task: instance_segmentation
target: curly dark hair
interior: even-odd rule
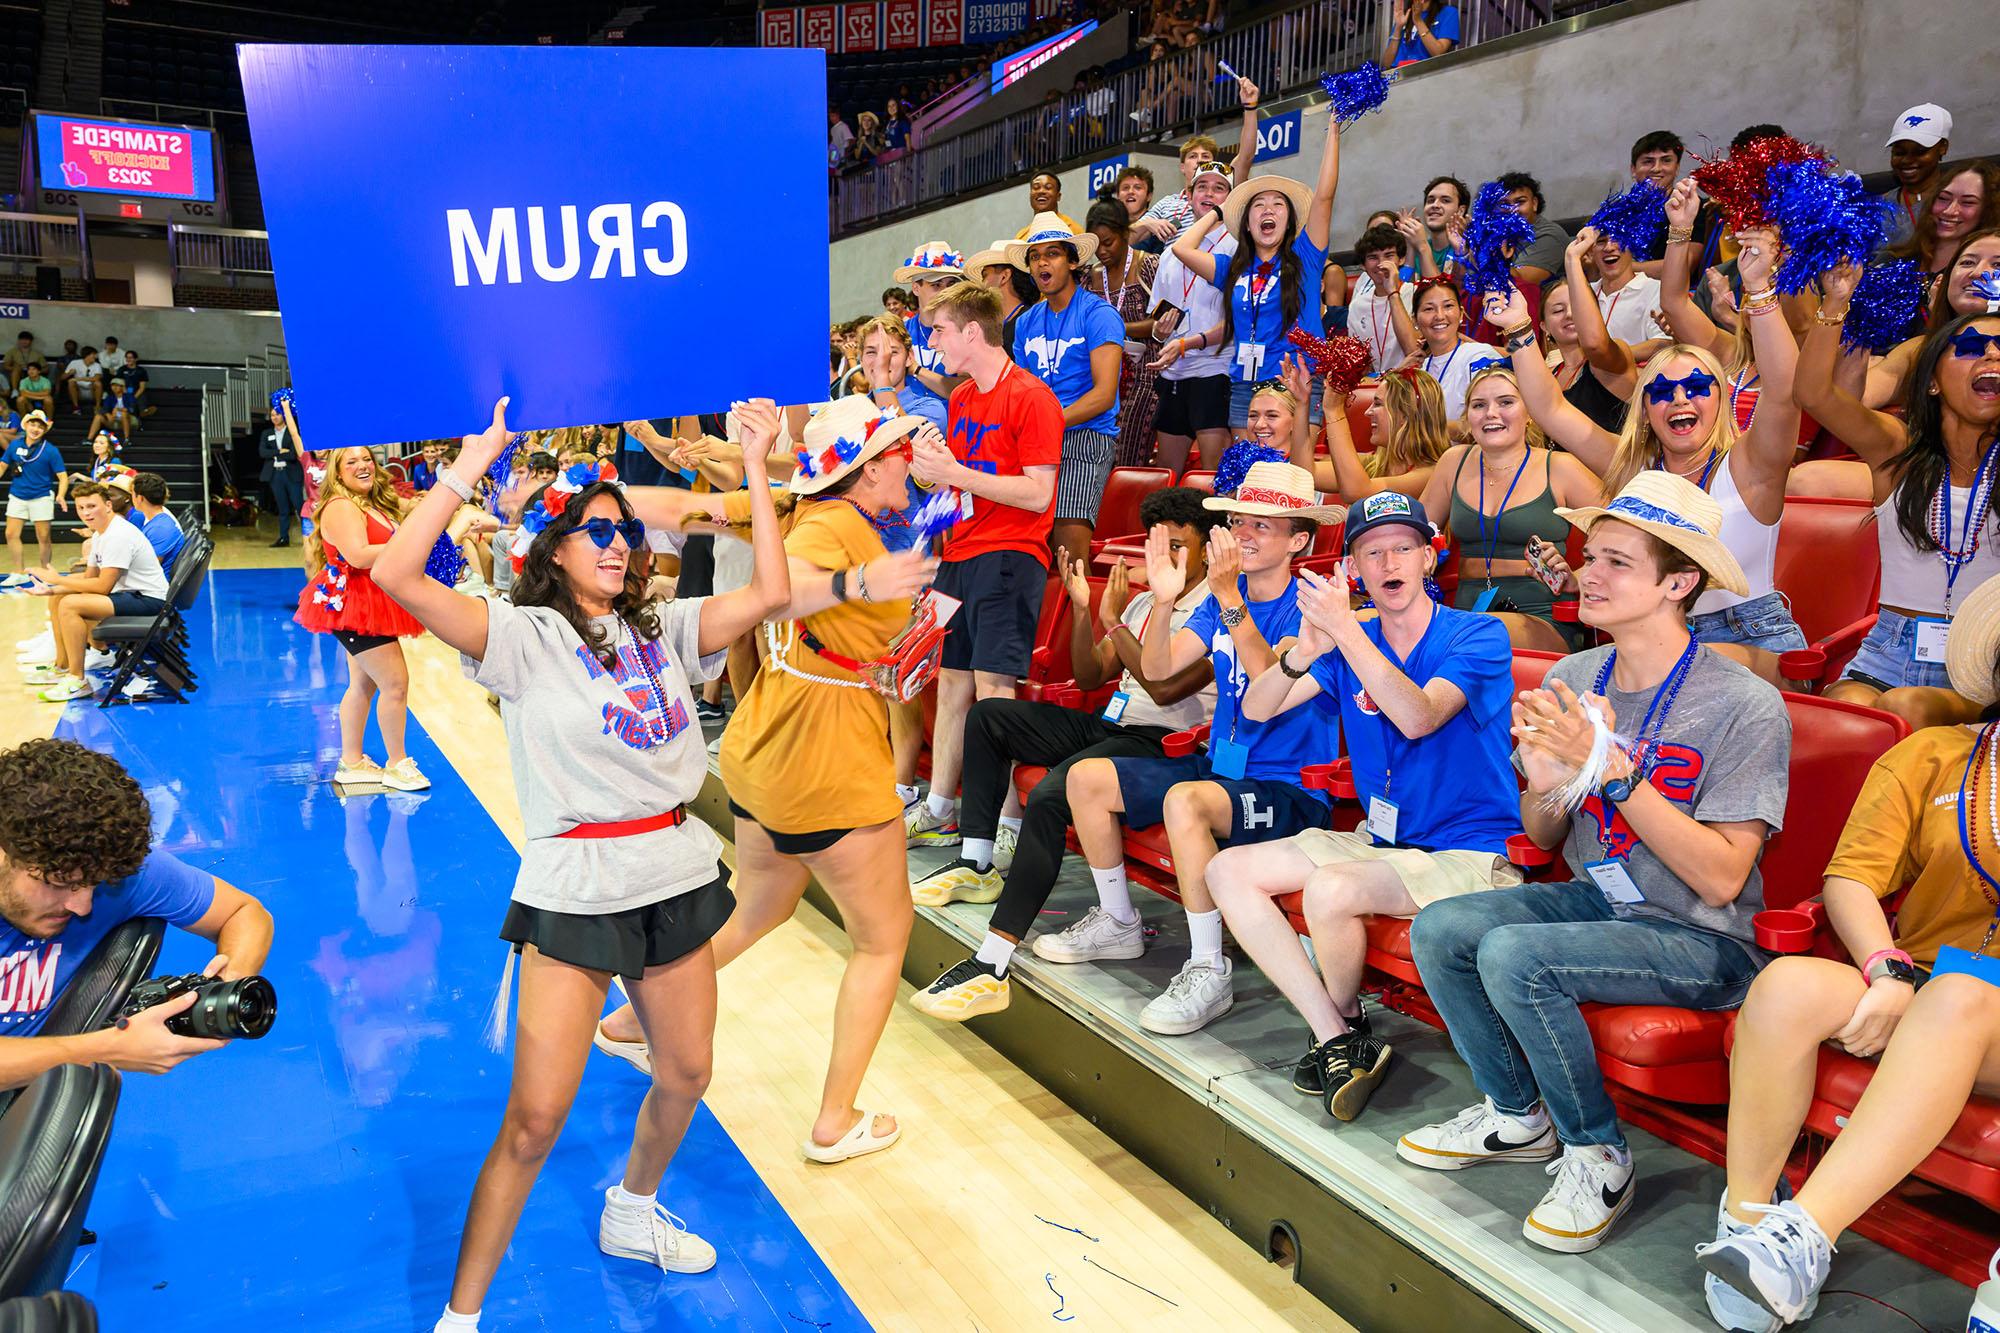
[[[557,545],[581,522],[587,506],[599,495],[612,495],[624,520],[636,517],[618,484],[608,482],[596,482],[571,495],[563,508],[534,539],[525,556],[522,569],[512,585],[510,599],[516,606],[545,606],[556,610],[567,620],[583,642],[608,668],[615,663],[615,647],[610,638],[577,604],[554,558]],[[635,636],[654,640],[661,634],[656,610],[646,596],[647,580],[636,551],[626,570],[623,588],[613,602],[613,612],[629,626]],[[524,510],[542,505],[546,485],[527,497]]]
[[[1202,506],[1205,493],[1193,487],[1175,486],[1160,489],[1143,496],[1139,509],[1139,517],[1142,528],[1149,532],[1154,525],[1163,524],[1186,526],[1205,537],[1220,519],[1220,512]]]
[[[0,849],[13,869],[26,871],[60,888],[114,882],[137,872],[151,847],[150,807],[138,784],[115,759],[72,741],[40,738],[0,753]]]

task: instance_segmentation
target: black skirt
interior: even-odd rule
[[[735,905],[727,868],[718,862],[716,879],[700,888],[647,905],[604,914],[573,914],[540,909],[513,901],[500,929],[500,937],[520,949],[530,943],[546,956],[584,969],[615,973],[628,980],[641,980],[646,969],[671,963],[705,945],[728,919]]]

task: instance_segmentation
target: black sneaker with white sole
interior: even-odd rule
[[[1324,1100],[1326,1087],[1323,1077],[1320,1053],[1323,1046],[1310,1041],[1294,1068],[1292,1086],[1297,1092]],[[1346,1019],[1350,1031],[1372,1035],[1370,1020],[1364,1007],[1355,1015]]]
[[[1362,1110],[1386,1071],[1392,1057],[1393,1049],[1362,1026],[1326,1043],[1321,1052],[1322,1081],[1325,1110],[1340,1121],[1352,1121]]]

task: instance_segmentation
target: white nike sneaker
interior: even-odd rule
[[[39,633],[20,640],[17,644],[17,657],[25,659],[32,653],[47,653],[52,655],[55,647],[52,631],[45,629]]]
[[[1189,959],[1164,992],[1148,1003],[1140,1013],[1140,1024],[1148,1030],[1161,1035],[1185,1035],[1196,1031],[1228,1011],[1233,1003],[1233,965],[1225,958],[1223,970],[1218,972],[1206,964]]]
[[[1004,873],[1011,869],[1018,845],[1018,831],[1012,827],[1003,823],[996,828],[992,863],[994,868]]]
[[[1552,1123],[1545,1119],[1539,1128],[1498,1111],[1488,1098],[1447,1121],[1424,1126],[1399,1138],[1396,1155],[1410,1164],[1437,1170],[1455,1170],[1490,1161],[1545,1161],[1557,1154],[1561,1147]]]
[[[717,1252],[711,1244],[686,1229],[684,1222],[661,1205],[638,1209],[613,1204],[611,1190],[606,1190],[606,1203],[600,1220],[600,1248],[606,1254],[654,1263],[666,1272],[689,1274],[706,1272],[716,1266]]]
[[[1523,1223],[1524,1238],[1544,1248],[1563,1253],[1585,1253],[1600,1246],[1613,1225],[1630,1206],[1633,1196],[1634,1166],[1619,1162],[1613,1150],[1601,1145],[1565,1146],[1561,1157],[1545,1169],[1556,1181]]]
[[[906,841],[909,846],[940,846],[958,844],[961,840],[956,811],[949,815],[942,816],[933,811],[927,800],[910,808],[905,817]]]
[[[1100,906],[1093,906],[1078,920],[1058,933],[1040,935],[1033,940],[1031,947],[1037,957],[1056,963],[1074,963],[1105,959],[1129,960],[1144,956],[1143,927],[1137,919],[1129,925],[1119,922]]]

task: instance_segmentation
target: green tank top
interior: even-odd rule
[[[1466,462],[1479,451],[1473,445],[1462,455],[1453,479],[1449,524],[1452,539],[1462,560],[1469,558],[1485,559],[1490,546],[1493,560],[1521,560],[1530,538],[1538,536],[1561,549],[1567,543],[1571,526],[1557,514],[1552,485],[1552,454],[1544,449],[1544,490],[1532,500],[1510,505],[1496,517],[1489,514],[1485,520],[1486,532],[1482,540],[1480,511],[1460,496],[1459,483]],[[1494,497],[1497,504],[1506,492]]]

